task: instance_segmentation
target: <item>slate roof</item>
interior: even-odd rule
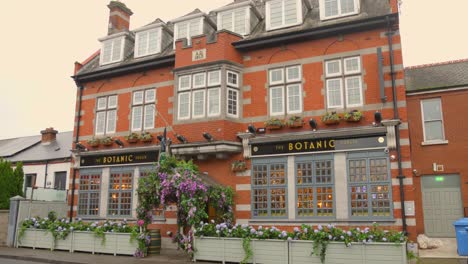
[[[73,138],[73,131],[68,132],[58,133],[56,136],[56,140],[49,143],[43,144],[41,142],[41,136],[35,136],[1,140],[0,143],[0,156],[6,157],[7,160],[14,162],[20,161],[25,162],[52,160],[70,158],[71,156],[71,150]],[[8,156],[2,154],[9,154]]]
[[[407,92],[426,90],[448,88],[464,86],[468,87],[468,59],[454,61],[410,67],[405,69],[405,79]]]

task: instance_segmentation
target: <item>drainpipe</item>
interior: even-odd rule
[[[406,178],[403,174],[401,156],[400,133],[399,124],[395,125],[396,148],[397,152],[398,174],[399,185],[401,206],[402,214],[402,218],[403,232],[407,235],[407,227],[404,201],[405,203],[404,180]],[[392,30],[392,24],[389,16],[387,16],[387,30],[388,28],[387,36],[389,48],[390,58],[390,69],[392,88],[394,119],[399,120],[398,108],[397,101],[398,100],[397,96],[395,76],[394,65],[394,60],[392,38],[394,33]]]
[[[46,187],[48,172],[48,160],[46,160],[45,168],[45,172],[44,185],[44,190]]]
[[[77,86],[79,89],[79,95],[78,110],[78,114],[76,126],[76,128],[75,145],[79,140],[80,125],[81,111],[81,105],[82,101],[83,87],[75,77],[75,82]],[[72,222],[73,218],[74,198],[75,193],[76,175],[77,169],[73,167],[72,186],[71,194],[70,213],[70,222]]]

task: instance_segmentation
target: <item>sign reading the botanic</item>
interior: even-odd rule
[[[143,163],[156,162],[158,157],[158,151],[154,151],[152,152],[139,152],[135,153],[115,154],[104,155],[84,156],[81,157],[80,162],[81,167],[93,166],[110,165],[133,164]]]
[[[252,144],[252,156],[284,154],[303,153],[327,151],[336,151],[354,149],[385,147],[387,143],[385,136],[377,136],[373,137],[358,138],[344,139],[335,139],[331,138],[311,139],[267,143],[262,143]]]

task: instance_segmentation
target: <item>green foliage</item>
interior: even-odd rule
[[[352,121],[357,122],[355,121],[360,121],[363,115],[362,112],[361,112],[357,110],[353,110],[353,111],[348,112],[344,114],[343,119],[347,121]]]
[[[13,169],[13,165],[11,162],[1,159],[0,160],[0,209],[9,209],[10,203],[10,198],[18,195],[23,196],[23,184],[24,178],[23,167],[22,163],[17,163],[15,169]]]
[[[284,126],[284,122],[278,118],[273,118],[269,119],[269,120],[265,122],[265,126],[267,127],[276,126],[282,127]]]
[[[57,218],[57,213],[55,211],[51,211],[48,213],[48,217],[50,221],[55,221]]]
[[[333,121],[340,121],[340,116],[335,112],[327,112],[322,116],[321,117],[322,122]]]
[[[287,121],[286,120],[286,124],[289,126],[292,126],[296,124],[297,123],[301,123],[302,125],[303,121],[303,118],[300,116],[293,116],[289,117]]]
[[[214,220],[217,222],[222,222],[231,223],[234,218],[233,212],[234,200],[234,191],[231,187],[219,186],[211,186],[208,190],[208,195],[210,204],[215,210],[216,215]]]
[[[245,253],[245,257],[244,258],[240,263],[242,264],[246,264],[253,256],[253,251],[251,245],[251,238],[249,237],[243,237],[242,240],[242,245]]]

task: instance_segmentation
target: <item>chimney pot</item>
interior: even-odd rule
[[[125,31],[129,31],[130,23],[130,17],[133,13],[125,4],[119,1],[112,1],[107,5],[110,11],[109,15],[108,34],[109,35]]]
[[[55,130],[51,127],[50,128],[46,128],[46,129],[41,131],[42,136],[41,141],[41,143],[49,143],[55,140],[56,140],[56,135],[58,132],[59,131]]]

